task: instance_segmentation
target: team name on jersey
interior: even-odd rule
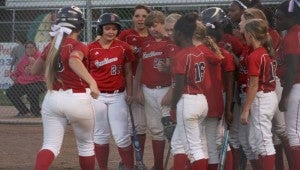
[[[95,62],[95,66],[98,68],[107,64],[112,63],[119,60],[118,59],[117,57],[112,57],[114,58],[104,58],[103,61],[96,60]]]
[[[145,53],[144,51],[143,55],[143,59],[144,59],[157,56],[162,55],[163,52],[160,52],[152,51],[148,53]]]

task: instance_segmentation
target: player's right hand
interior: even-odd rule
[[[142,90],[138,90],[137,95],[137,102],[141,104],[142,105],[144,105],[144,95]]]
[[[96,83],[91,83],[90,86],[89,85],[91,91],[90,94],[92,97],[92,98],[97,99],[100,94],[100,92]]]

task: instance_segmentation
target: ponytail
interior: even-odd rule
[[[62,83],[62,82],[59,77],[58,74],[59,71],[63,71],[61,67],[60,69],[61,59],[60,53],[61,43],[66,34],[71,34],[72,30],[72,29],[58,25],[52,25],[51,27],[51,31],[49,34],[54,38],[52,39],[50,48],[46,61],[46,67],[45,71],[46,83],[47,87],[49,90],[53,90],[53,83],[56,82]]]
[[[266,38],[261,40],[263,41],[261,42],[263,47],[266,49],[270,57],[273,58],[275,57],[275,50],[274,50],[271,36],[269,34],[269,33],[266,34]]]
[[[213,40],[210,36],[205,36],[203,40],[203,43],[215,53],[218,57],[223,58],[222,54],[221,53],[220,48],[218,46]]]

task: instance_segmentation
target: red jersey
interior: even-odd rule
[[[59,68],[58,74],[58,78],[62,81],[60,82],[56,81],[53,85],[53,90],[57,90],[62,89],[64,90],[71,89],[74,91],[84,92],[88,85],[85,81],[80,78],[77,74],[73,72],[69,65],[69,61],[70,55],[73,51],[79,51],[83,53],[84,55],[83,63],[85,64],[87,59],[86,57],[88,54],[88,49],[86,45],[82,43],[77,40],[70,38],[64,38],[61,44],[60,55],[60,61],[57,63]],[[50,44],[48,44],[44,49],[42,55],[42,59],[46,60],[48,53],[50,49]]]
[[[133,53],[129,45],[122,41],[118,40],[114,40],[108,49],[104,49],[98,41],[95,41],[88,45],[89,49],[89,70],[91,74],[96,81],[100,91],[113,91],[125,88],[124,66],[126,62],[132,62],[135,58]]]
[[[241,55],[244,47],[244,45],[241,40],[237,37],[230,34],[227,34],[225,33],[219,43],[218,42],[219,47],[223,48],[228,44],[232,47],[232,51],[238,58]]]
[[[222,54],[224,58],[223,57],[221,65],[222,71],[222,76],[223,88],[222,89],[223,93],[226,88],[225,85],[226,85],[225,80],[225,72],[234,72],[236,67],[235,65],[234,58],[228,51],[222,48],[220,48]]]
[[[170,86],[171,84],[171,75],[167,73],[161,72],[157,69],[158,64],[161,62],[165,62],[166,58],[170,57],[166,55],[166,47],[170,41],[166,40],[156,41],[152,38],[144,43],[141,49],[141,53],[140,54],[142,58],[143,69],[142,72],[142,83],[149,86]]]
[[[285,37],[284,37],[282,45],[280,49],[282,50],[283,60],[284,64],[286,60],[284,57],[288,57],[290,55],[297,55],[299,58],[300,54],[300,25],[296,25],[289,29]],[[300,83],[300,58],[298,61],[298,66],[296,76],[294,83]],[[286,74],[285,72],[284,74]]]
[[[238,82],[238,88],[240,92],[246,92],[246,89],[248,81],[248,72],[247,59],[249,55],[253,50],[254,49],[250,46],[245,46],[241,55],[239,59],[240,59],[239,64]]]
[[[132,29],[127,29],[129,30],[123,30],[120,34],[118,38],[118,39],[127,43],[134,49],[134,53],[136,58],[132,63],[132,74],[135,75],[136,73],[136,69],[138,64],[139,58],[138,59],[138,54],[142,45],[148,38],[149,37],[141,37],[136,30]]]
[[[274,61],[272,60],[264,47],[260,47],[256,49],[248,56],[247,62],[248,66],[248,75],[251,76],[258,76],[259,78],[258,91],[270,92],[275,90],[276,83],[275,78],[275,68]]]

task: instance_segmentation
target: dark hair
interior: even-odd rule
[[[135,13],[136,10],[143,9],[148,13],[150,13],[152,11],[149,7],[145,5],[139,4],[140,5],[136,5],[133,11]]]
[[[285,1],[283,2],[278,6],[277,10],[280,10],[285,16],[286,14],[286,17],[291,19],[297,24],[299,24],[300,22],[298,18],[300,15],[300,7],[296,4],[295,4],[292,12],[288,12],[290,11],[288,10],[290,1]]]
[[[270,37],[268,30],[268,26],[267,22],[261,19],[251,19],[247,21],[245,25],[245,31],[251,34],[256,40],[260,41],[263,46],[268,52],[271,58],[273,58],[275,55],[275,51],[273,48],[271,35]]]
[[[187,13],[177,20],[174,27],[174,31],[181,32],[184,36],[188,38],[192,38],[195,30],[196,28],[196,22],[199,18],[198,14],[194,13]]]
[[[25,44],[25,48],[26,48],[28,44],[32,44],[35,48],[37,48],[36,43],[33,41],[27,41]]]

